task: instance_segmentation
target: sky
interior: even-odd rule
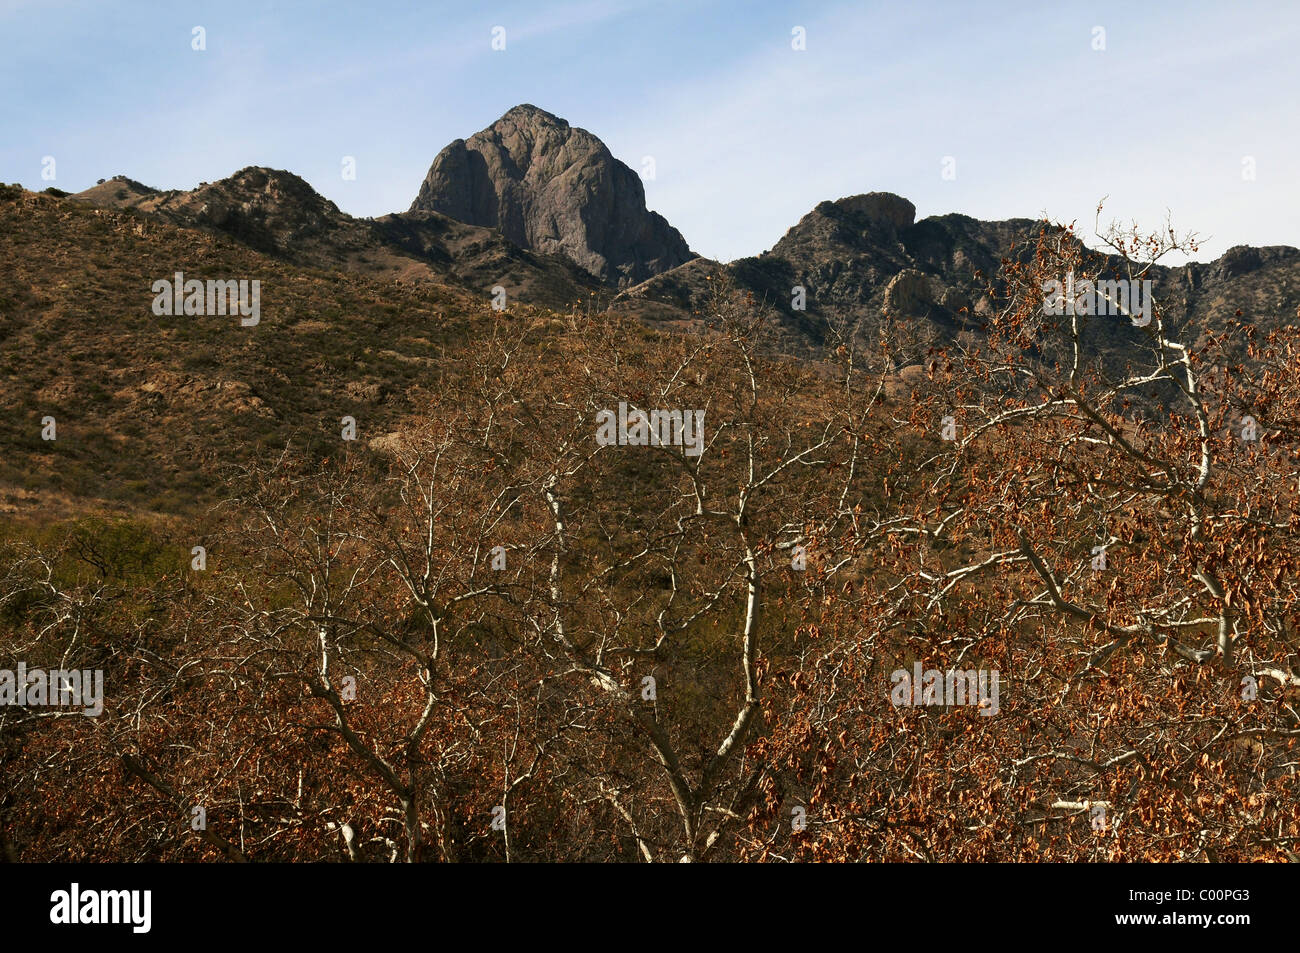
[[[254,164],[291,170],[352,216],[372,216],[408,209],[432,160],[445,145],[489,125],[513,105],[530,102],[594,133],[645,179],[647,203],[681,231],[695,252],[724,261],[765,251],[820,201],[871,191],[892,191],[913,201],[920,217],[957,212],[984,219],[1042,216],[1077,225],[1087,241],[1104,198],[1101,221],[1195,232],[1203,238],[1198,260],[1210,260],[1234,245],[1300,244],[1300,2],[1067,3],[887,2],[812,3],[644,0],[418,3],[87,2],[0,0],[0,181],[76,192],[118,173],[158,188],[189,189]],[[344,156],[355,159],[355,179],[343,175]]]

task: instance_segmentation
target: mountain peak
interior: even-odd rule
[[[646,208],[644,188],[638,174],[613,156],[599,138],[532,104],[520,104],[467,140],[457,139],[438,153],[409,211],[435,211],[468,224],[498,229],[506,238],[526,249],[564,256],[602,282],[625,288],[695,257],[680,234],[664,218]]]
[[[541,108],[529,103],[524,103],[515,106],[508,110],[497,122],[499,123],[504,120],[523,121],[535,123],[543,123],[563,127],[570,126],[567,121]]]
[[[856,214],[877,221],[886,222],[896,229],[905,228],[914,224],[916,210],[914,204],[905,198],[889,192],[872,192],[842,198],[832,203],[827,203],[852,214]]]

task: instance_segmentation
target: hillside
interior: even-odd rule
[[[707,309],[693,334],[654,330],[615,310],[558,312],[512,301],[503,312],[461,285],[321,265],[366,229],[298,192],[310,215],[279,215],[289,183],[253,170],[236,181],[276,200],[223,205],[160,195],[125,184],[122,209],[5,186],[0,192],[0,253],[12,266],[0,306],[0,668],[75,665],[104,675],[100,715],[0,706],[0,852],[12,859],[171,861],[788,861],[1295,860],[1299,567],[1292,422],[1300,413],[1295,334],[1256,335],[1253,376],[1219,371],[1211,348],[1195,399],[1153,424],[1116,403],[1089,367],[1066,377],[1041,357],[1060,352],[1062,327],[1042,319],[1040,282],[1079,251],[1027,256],[1031,268],[1005,271],[1012,305],[990,315],[984,350],[936,352],[890,376],[877,352],[840,346],[818,363],[764,357],[767,317],[745,290],[709,275]],[[230,314],[156,315],[153,282],[185,278],[260,281],[258,323]],[[875,200],[817,214],[807,242],[859,240],[830,223],[868,216],[862,288],[912,253],[876,248],[889,206]],[[1241,281],[1289,264],[1284,252],[1230,277]],[[1049,375],[1032,394],[1006,386],[1023,372]],[[1239,437],[1243,409],[1257,415],[1260,435]],[[618,440],[602,439],[601,419],[619,412]],[[1240,320],[1214,325],[1216,335],[1248,336]],[[206,826],[178,823],[201,805]],[[800,232],[781,251],[803,255]]]
[[[356,416],[363,438],[374,437],[417,404],[441,379],[440,354],[467,341],[470,317],[487,311],[486,300],[432,278],[415,282],[341,269],[292,264],[277,254],[261,254],[220,232],[166,224],[137,209],[109,209],[6,187],[0,195],[0,252],[9,264],[7,285],[0,292],[0,446],[1,508],[9,512],[47,512],[52,501],[104,502],[143,510],[188,511],[215,499],[214,475],[220,464],[282,445],[292,435],[338,435],[342,416]],[[151,312],[151,283],[179,271],[191,277],[261,280],[261,323],[243,328],[238,317],[160,317]],[[41,440],[41,419],[49,414],[57,420],[57,440]]]

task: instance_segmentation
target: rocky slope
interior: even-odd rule
[[[890,193],[869,193],[821,203],[799,221],[770,251],[726,264],[700,259],[655,277],[622,293],[615,302],[651,320],[671,321],[677,312],[706,312],[713,276],[724,275],[775,309],[781,320],[776,334],[782,351],[811,355],[828,342],[828,327],[835,322],[874,335],[886,318],[909,320],[921,346],[947,342],[964,329],[976,325],[988,302],[981,301],[981,273],[992,276],[1012,244],[1037,234],[1037,224],[1029,220],[984,223],[958,215],[916,221],[913,203]],[[802,309],[795,300],[795,288],[803,288]]]

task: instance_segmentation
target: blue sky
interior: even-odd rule
[[[449,140],[470,136],[519,102],[531,102],[593,132],[635,170],[653,155],[656,177],[646,182],[647,202],[680,229],[696,252],[726,260],[766,250],[819,201],[874,190],[895,191],[916,203],[919,217],[955,211],[987,219],[1046,215],[1091,229],[1098,200],[1108,195],[1104,216],[1157,228],[1171,212],[1175,226],[1207,236],[1200,259],[1212,259],[1234,244],[1300,244],[1300,3],[805,3],[644,0],[495,3],[136,2],[121,5],[55,0],[0,0],[0,180],[77,191],[119,172],[160,188],[190,188],[253,164],[290,169],[352,215],[376,215],[408,208],[432,159]],[[56,181],[40,179],[44,156],[56,157]],[[342,179],[342,156],[356,157],[356,181]],[[192,50],[193,27],[206,30],[206,51]],[[494,26],[505,27],[506,49],[491,49]],[[792,50],[791,30],[806,30],[806,50]],[[955,179],[942,177],[944,156],[955,158]],[[1255,179],[1242,178],[1246,156],[1254,160]],[[1097,26],[1104,29],[1105,50],[1095,50]]]

